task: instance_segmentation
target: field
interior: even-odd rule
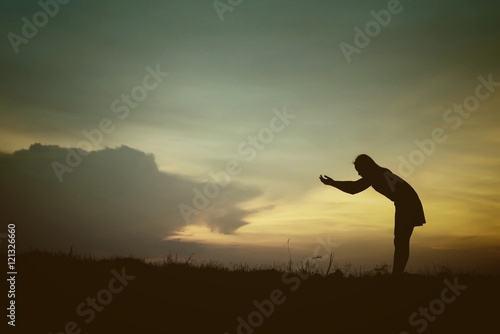
[[[352,274],[338,269],[327,275],[322,275],[307,267],[297,268],[291,264],[280,268],[258,269],[241,266],[228,268],[216,263],[197,264],[168,257],[161,263],[152,264],[136,258],[122,258],[98,259],[66,253],[51,253],[32,251],[18,256],[18,275],[16,285],[16,328],[8,328],[15,333],[227,333],[402,333],[486,333],[498,327],[498,302],[500,298],[499,277],[495,275],[456,274],[448,271],[394,277],[387,273],[387,267],[381,266],[369,272]]]

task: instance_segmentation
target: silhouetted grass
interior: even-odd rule
[[[63,332],[67,323],[73,321],[83,333],[238,333],[239,318],[247,321],[263,319],[254,326],[241,329],[240,333],[383,333],[415,332],[421,327],[410,324],[408,318],[421,307],[428,307],[433,300],[440,298],[447,281],[453,283],[455,279],[467,288],[432,321],[427,321],[426,333],[479,331],[493,324],[498,310],[487,306],[489,301],[496,302],[500,296],[498,275],[457,274],[446,268],[398,277],[390,276],[390,266],[383,264],[366,271],[355,270],[347,263],[342,267],[333,263],[333,254],[329,260],[328,269],[324,271],[310,260],[299,263],[290,262],[271,266],[252,267],[246,264],[235,264],[229,267],[215,261],[197,263],[194,258],[180,259],[169,254],[161,261],[149,264],[143,259],[128,257],[97,258],[72,252],[55,252],[31,251],[18,256],[17,309],[17,330],[21,332],[54,333]],[[76,308],[82,303],[87,306],[87,298],[106,297],[106,291],[113,276],[112,270],[135,276],[119,293],[113,293],[108,305],[99,304],[103,309],[95,312],[95,318],[89,319],[89,310],[85,316],[78,313]],[[281,303],[271,303],[273,310],[268,317],[254,303],[272,300],[272,292],[281,290]]]

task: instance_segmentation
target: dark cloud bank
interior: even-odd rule
[[[203,189],[204,184],[198,183],[185,177],[160,171],[155,163],[154,156],[125,146],[89,152],[72,172],[64,174],[63,182],[59,182],[53,167],[53,161],[64,163],[70,149],[33,143],[30,148],[17,151],[12,154],[0,153],[0,208],[2,223],[17,222],[17,246],[23,250],[31,248],[68,251],[72,247],[80,253],[90,253],[98,255],[132,255],[145,257],[165,255],[172,248],[189,252],[200,252],[205,246],[197,244],[184,244],[174,241],[163,241],[164,237],[184,227],[186,223],[179,209],[181,203],[193,206],[194,188]],[[242,186],[232,180],[199,214],[191,216],[191,223],[204,223],[216,232],[231,233],[247,223],[244,218],[252,213],[238,208],[239,204],[261,194],[257,189]]]

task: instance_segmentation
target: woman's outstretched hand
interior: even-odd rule
[[[334,180],[326,175],[320,175],[320,177],[319,178],[322,183],[326,185],[333,185]]]

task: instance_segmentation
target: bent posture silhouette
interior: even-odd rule
[[[422,226],[426,222],[422,205],[420,199],[414,189],[405,181],[398,176],[392,173],[389,169],[382,167],[375,163],[373,159],[366,154],[362,154],[357,157],[354,162],[354,166],[361,178],[356,181],[337,181],[325,175],[320,175],[320,179],[323,184],[332,186],[340,190],[350,194],[356,194],[372,186],[375,190],[394,202],[395,210],[394,244],[395,248],[393,264],[393,274],[400,274],[404,272],[409,256],[409,252],[410,238],[413,232],[414,226]]]

